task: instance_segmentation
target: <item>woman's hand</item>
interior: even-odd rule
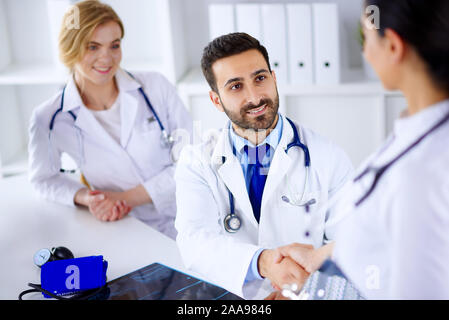
[[[283,296],[281,291],[274,291],[268,296],[263,300],[292,300],[288,298],[284,296]]]
[[[116,221],[124,218],[132,209],[129,205],[128,207],[126,200],[121,200],[118,193],[105,192],[95,190],[97,191],[90,191],[89,193],[90,199],[88,207],[90,212],[98,219],[102,221]]]
[[[80,189],[75,196],[75,203],[86,206],[92,214],[94,216],[99,220],[104,221],[116,221],[125,217],[132,209],[123,198],[123,194],[119,192],[108,192],[96,190],[94,192],[87,189]]]
[[[309,275],[301,265],[297,264],[294,260],[287,256],[277,259],[278,251],[280,249],[266,249],[260,254],[258,262],[258,269],[261,276],[270,280],[274,289],[280,291],[284,285],[287,285],[295,283],[298,287],[302,287]]]
[[[289,257],[304,268],[307,273],[311,274],[319,269],[324,262],[326,260],[331,257],[334,244],[335,243],[331,243],[320,248],[316,249],[310,246],[309,246],[296,243],[282,247],[276,249],[276,254],[274,259],[276,263],[280,263],[285,257]]]

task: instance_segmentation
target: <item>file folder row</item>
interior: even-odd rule
[[[340,63],[338,6],[334,3],[305,4],[301,3],[279,4],[256,4],[242,3],[240,4],[209,4],[209,13],[210,39],[233,32],[246,32],[260,41],[267,48],[270,58],[271,69],[275,71],[277,82],[295,84],[338,84],[340,80],[341,67]]]

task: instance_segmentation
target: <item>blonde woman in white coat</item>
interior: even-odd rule
[[[113,221],[121,219],[129,213],[169,236],[175,238],[173,223],[176,212],[174,175],[173,147],[164,142],[159,121],[171,139],[181,135],[188,136],[191,131],[191,120],[173,86],[159,73],[128,73],[120,68],[122,54],[120,44],[124,34],[123,24],[112,8],[97,1],[83,1],[76,4],[80,17],[80,29],[68,29],[63,25],[59,40],[61,59],[71,71],[71,75],[64,89],[35,109],[31,119],[29,151],[30,161],[30,180],[34,188],[41,197],[70,206],[84,206],[97,218],[103,221]],[[65,153],[75,160],[87,183],[83,184],[61,172],[61,153]],[[152,110],[146,100],[150,101]]]

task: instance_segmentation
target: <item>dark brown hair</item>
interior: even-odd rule
[[[256,39],[245,33],[229,33],[231,34],[224,35],[217,38],[212,41],[204,48],[201,63],[202,70],[205,77],[212,90],[218,93],[215,76],[212,70],[212,65],[218,60],[254,49],[258,50],[264,57],[267,63],[270,73],[271,70],[268,53],[265,47]]]
[[[449,0],[435,0],[431,1],[415,0],[402,0],[398,1],[384,0],[365,0],[365,5],[369,6],[372,5],[379,7],[380,17],[380,24],[378,32],[381,37],[385,36],[385,31],[388,27],[396,32],[408,43],[414,48],[427,65],[429,73],[433,77],[435,84],[449,92]]]

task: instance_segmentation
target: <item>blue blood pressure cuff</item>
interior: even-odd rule
[[[108,263],[103,258],[103,256],[90,256],[88,257],[60,260],[48,262],[43,265],[41,269],[41,284],[42,288],[56,295],[65,295],[92,289],[99,288],[105,285],[106,281],[106,274]],[[43,294],[47,298],[51,298],[47,295]]]

